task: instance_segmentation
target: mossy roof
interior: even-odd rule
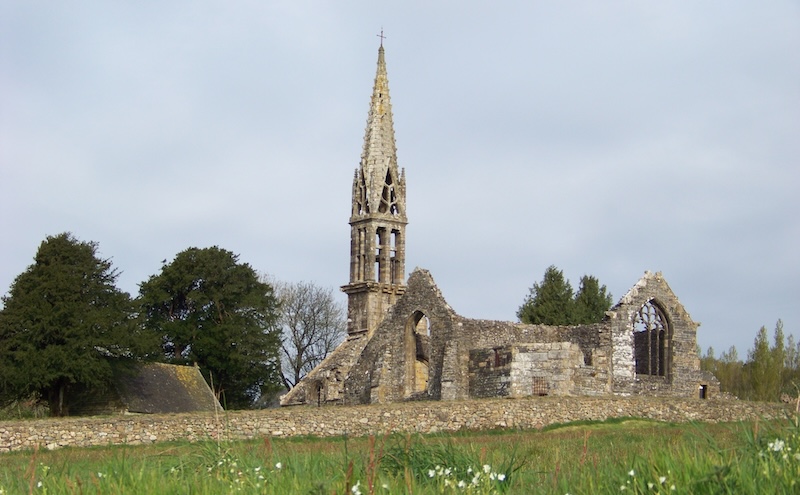
[[[223,410],[198,368],[191,366],[183,366],[160,363],[140,363],[129,369],[116,373],[115,384],[121,400],[129,413],[174,413]]]

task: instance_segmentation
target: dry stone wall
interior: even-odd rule
[[[417,432],[422,433],[503,428],[540,428],[549,424],[583,420],[602,420],[615,417],[638,417],[671,422],[701,421],[710,422],[724,422],[759,418],[770,419],[790,414],[793,409],[783,404],[725,400],[628,397],[579,398],[573,397],[537,397],[514,399],[488,399],[440,402],[436,401],[412,402],[365,406],[296,407],[255,411],[191,414],[74,418],[0,422],[0,452],[33,449],[37,447],[51,449],[68,446],[139,444],[183,440],[193,441],[211,439],[248,439],[267,436],[282,437],[303,435],[324,436],[386,434],[396,432]]]

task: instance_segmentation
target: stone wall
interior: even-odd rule
[[[510,395],[510,391],[512,383],[511,378],[512,350],[509,346],[499,348],[470,350],[469,355],[469,396],[475,398],[502,397]]]
[[[179,440],[230,439],[247,439],[266,436],[281,437],[304,435],[324,436],[385,434],[393,432],[430,432],[503,428],[539,428],[549,424],[583,420],[602,420],[614,417],[638,417],[671,422],[702,421],[714,422],[783,417],[793,409],[785,405],[718,399],[714,400],[631,397],[533,397],[517,399],[481,399],[442,402],[426,401],[364,406],[295,407],[257,411],[191,414],[74,418],[0,422],[0,452],[31,449],[37,446],[50,449],[68,446],[84,446],[118,444],[139,444]]]

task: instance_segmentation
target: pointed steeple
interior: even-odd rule
[[[383,46],[381,45],[378,52],[377,68],[371,100],[359,170],[357,170],[354,185],[353,219],[366,214],[387,214],[405,219],[404,191],[405,187],[403,174],[398,172],[393,120],[387,73]],[[403,202],[398,198],[401,188],[403,192]]]
[[[350,334],[365,332],[371,334],[400,295],[404,293],[405,261],[406,195],[404,171],[398,170],[392,113],[384,51],[382,43],[378,52],[378,63],[371,100],[360,164],[354,174],[352,206],[350,221],[351,237],[350,282],[341,288],[348,294],[348,330]]]

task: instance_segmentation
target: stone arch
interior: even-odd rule
[[[404,398],[409,398],[416,395],[427,393],[430,371],[430,320],[422,311],[416,310],[409,317],[406,322],[404,334],[404,355],[405,371]]]
[[[636,311],[633,317],[633,343],[634,365],[636,375],[643,375],[669,377],[671,364],[671,358],[672,328],[667,314],[659,303],[654,299],[649,299]]]

